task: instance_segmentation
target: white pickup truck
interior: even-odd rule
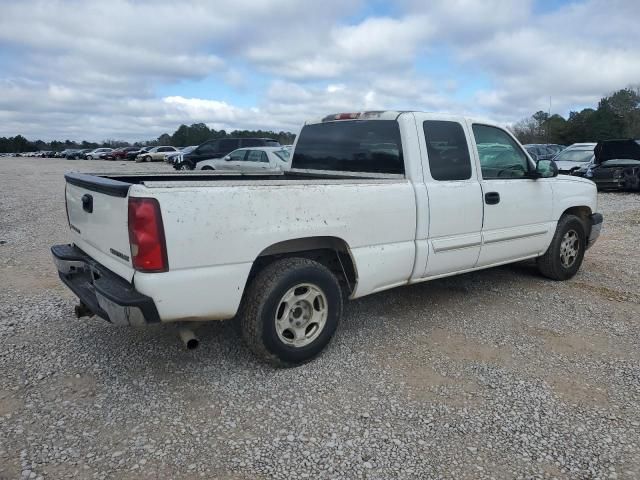
[[[344,299],[353,299],[390,288],[534,258],[543,276],[562,281],[575,276],[586,250],[599,236],[603,219],[597,211],[596,187],[590,180],[560,175],[551,160],[535,163],[507,130],[487,123],[454,116],[416,112],[377,111],[335,114],[305,124],[297,138],[290,171],[274,174],[179,172],[168,174],[66,174],[66,203],[72,243],[51,248],[62,281],[80,298],[77,316],[95,315],[115,324],[141,325],[160,322],[181,322],[180,326],[202,321],[238,318],[246,343],[258,356],[276,365],[293,366],[313,358],[328,344],[341,318]],[[184,327],[182,337],[189,348],[198,344],[190,329]]]

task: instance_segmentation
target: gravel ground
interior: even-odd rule
[[[241,344],[233,321],[213,323],[200,329],[201,349],[187,353],[168,326],[143,329],[116,328],[100,321],[83,321],[73,318],[74,297],[61,286],[49,257],[48,246],[68,241],[63,195],[63,172],[72,169],[87,171],[166,169],[166,164],[136,165],[129,163],[0,158],[0,463],[0,478],[119,478],[123,479],[188,478],[250,479],[271,478],[439,478],[462,479],[507,478],[640,478],[640,248],[640,194],[600,193],[600,211],[605,215],[606,231],[588,253],[581,272],[570,282],[558,283],[539,278],[531,264],[519,264],[393,290],[349,303],[335,340],[319,359],[297,369],[275,370],[256,361]]]

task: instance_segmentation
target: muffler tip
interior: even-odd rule
[[[194,350],[198,348],[200,343],[199,339],[197,338],[195,334],[191,329],[185,328],[180,328],[178,332],[181,340],[185,346],[187,350]]]

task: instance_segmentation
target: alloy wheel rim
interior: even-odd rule
[[[560,247],[560,257],[561,263],[564,268],[570,268],[575,263],[579,253],[580,247],[580,243],[578,235],[575,230],[569,230],[564,234]]]
[[[308,345],[317,339],[324,329],[328,315],[328,306],[325,294],[318,286],[308,283],[302,283],[290,288],[283,296],[279,302],[275,315],[275,326],[279,339],[284,343],[293,347],[300,348]]]

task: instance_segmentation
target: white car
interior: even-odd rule
[[[95,315],[114,324],[137,325],[177,322],[187,349],[199,344],[191,327],[196,322],[237,318],[246,344],[260,358],[280,366],[295,366],[316,356],[329,344],[343,313],[343,299],[353,299],[396,287],[535,258],[540,274],[555,280],[568,280],[578,272],[587,248],[597,240],[603,223],[594,183],[582,178],[560,175],[551,159],[533,162],[511,132],[498,126],[457,116],[403,111],[379,111],[333,114],[305,124],[297,137],[289,169],[279,173],[230,172],[213,175],[192,172],[177,176],[173,173],[66,174],[66,199],[70,244],[51,247],[61,280],[81,299],[75,313],[80,317]]]
[[[289,167],[290,155],[290,151],[282,147],[253,147],[251,148],[242,148],[235,150],[228,155],[222,158],[201,161],[196,164],[196,170],[229,170],[246,172],[255,171],[280,171],[285,170]]]
[[[140,154],[136,157],[135,161],[139,163],[141,162],[145,162],[164,161],[166,156],[166,155],[180,152],[178,148],[171,146],[159,146],[153,148],[146,152]]]
[[[85,154],[85,158],[88,160],[100,159],[100,155],[108,153],[114,150],[111,148],[97,148]]]
[[[595,143],[576,143],[559,152],[553,159],[557,166],[561,174],[570,174],[592,163],[595,155],[594,150],[597,144]]]

